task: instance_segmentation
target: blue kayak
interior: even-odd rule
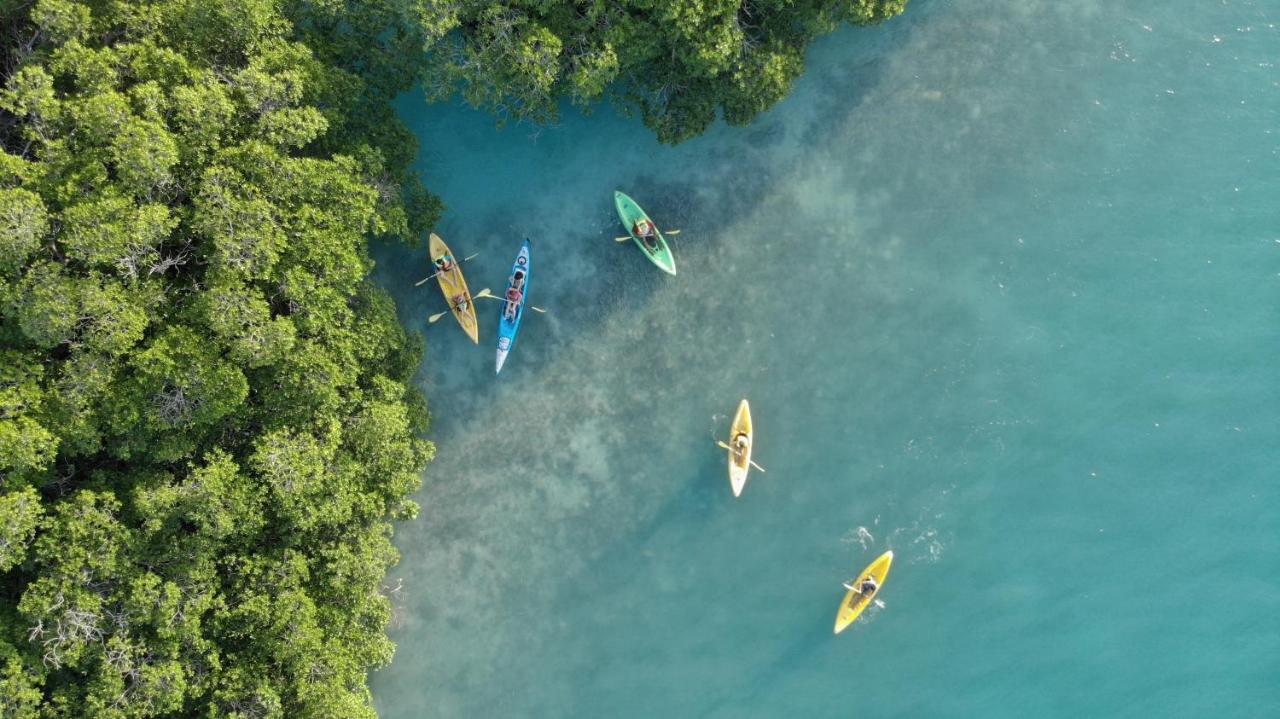
[[[508,355],[513,348],[525,309],[529,279],[531,241],[526,238],[511,268],[506,291],[502,298],[498,335],[495,374],[500,373]]]

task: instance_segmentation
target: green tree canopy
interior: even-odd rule
[[[389,108],[393,94],[410,88],[417,74],[365,46],[347,56],[318,57],[278,3],[267,0],[180,0],[100,2],[42,0],[0,4],[6,29],[0,109],[0,717],[372,717],[364,675],[389,660],[392,649],[383,629],[391,611],[381,580],[395,559],[389,520],[414,516],[410,495],[433,448],[418,437],[426,426],[425,403],[409,385],[421,342],[402,331],[389,296],[369,283],[368,238],[376,234],[411,238],[434,221],[440,207],[408,171],[414,144]],[[360,114],[357,100],[378,109]]]
[[[430,97],[445,97],[460,89],[467,101],[505,118],[547,120],[555,117],[558,100],[566,98],[585,106],[605,96],[638,113],[663,142],[678,142],[702,133],[720,114],[729,124],[742,125],[784,97],[803,69],[804,51],[813,39],[836,28],[839,23],[871,24],[901,13],[907,0],[494,0],[461,3],[440,0],[417,2],[416,28],[422,35],[428,58],[427,90]]]

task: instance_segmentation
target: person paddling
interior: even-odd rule
[[[514,321],[517,314],[519,305],[523,297],[524,273],[518,270],[510,279],[510,285],[506,291],[505,296],[507,304],[504,310],[504,316],[509,320]]]
[[[847,582],[842,585],[847,589],[855,592],[869,599],[878,590],[878,584],[876,580],[872,575],[867,575],[856,587]]]
[[[737,465],[742,465],[750,444],[749,438],[746,433],[739,433],[734,437],[733,444],[734,460]]]
[[[641,240],[645,247],[651,251],[657,251],[659,247],[657,241],[657,233],[656,228],[650,220],[646,218],[641,218],[633,225],[632,230],[633,234]]]

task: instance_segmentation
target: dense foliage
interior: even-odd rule
[[[509,0],[505,2],[426,0],[0,0],[0,529],[0,719],[47,717],[372,717],[365,674],[391,658],[384,570],[396,560],[389,522],[417,512],[409,497],[432,450],[424,440],[426,402],[409,386],[421,343],[402,332],[389,296],[369,284],[369,237],[416,238],[437,219],[439,204],[407,170],[417,147],[389,101],[419,83],[434,97],[460,90],[468,100],[508,118],[547,120],[563,97],[583,104],[607,96],[635,110],[666,141],[700,133],[718,115],[739,124],[782,97],[801,68],[805,44],[840,21],[873,22],[900,11],[903,0]]]
[[[425,404],[406,384],[417,365],[419,343],[404,336],[389,296],[368,283],[368,235],[414,236],[434,218],[435,204],[404,171],[415,147],[389,108],[391,94],[412,84],[413,73],[393,63],[352,71],[356,56],[319,59],[270,0],[163,0],[159,2],[40,0],[32,5],[6,4],[0,137],[0,717],[372,717],[365,681],[368,668],[388,661],[393,647],[383,632],[391,609],[381,581],[395,557],[389,520],[414,514],[409,496],[432,449],[416,436],[425,426]]]
[[[566,96],[583,106],[607,94],[628,110],[637,110],[662,141],[677,142],[701,134],[720,113],[729,124],[742,125],[785,96],[803,69],[804,53],[811,40],[845,22],[868,25],[901,13],[907,0],[476,0],[420,0],[417,24],[425,39],[432,70],[427,87],[431,96],[446,96],[459,87],[469,102],[507,117],[545,120],[555,116],[557,100]]]

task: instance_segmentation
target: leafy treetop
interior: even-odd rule
[[[426,427],[425,403],[409,384],[421,344],[402,331],[389,296],[369,283],[368,236],[412,237],[433,222],[440,206],[407,171],[414,146],[388,104],[415,76],[396,65],[362,68],[317,56],[278,4],[267,0],[184,0],[93,2],[42,0],[1,6],[6,33],[0,101],[0,717],[373,717],[364,676],[392,655],[384,630],[391,608],[382,575],[395,560],[389,519],[413,516],[412,492],[433,449],[416,436]],[[352,102],[368,102],[376,111],[361,114]]]
[[[459,88],[469,103],[495,112],[501,119],[553,119],[561,97],[586,106],[608,95],[626,109],[637,112],[664,142],[680,142],[702,133],[720,113],[728,123],[741,126],[785,96],[803,69],[804,54],[809,42],[844,22],[871,25],[903,11],[906,0],[484,0],[478,2],[423,0],[417,3],[416,29],[422,36],[429,60],[426,88],[430,97],[448,96]]]

